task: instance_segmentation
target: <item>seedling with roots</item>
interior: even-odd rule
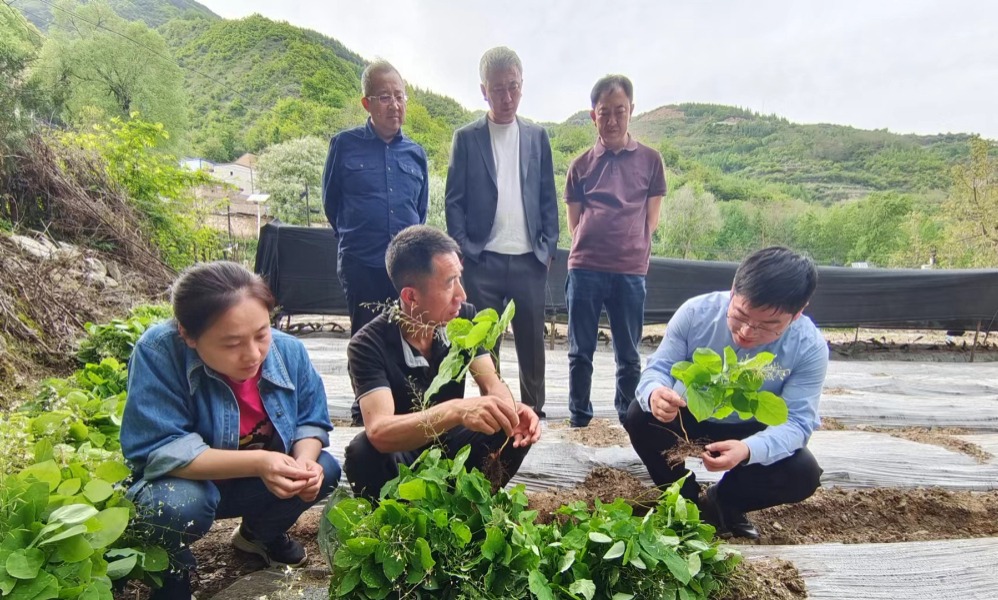
[[[744,420],[754,418],[761,423],[771,426],[785,423],[789,417],[786,402],[778,395],[761,389],[767,379],[783,376],[786,372],[773,364],[776,355],[768,352],[761,352],[752,357],[739,361],[734,349],[726,346],[723,357],[710,348],[699,348],[694,351],[692,361],[676,362],[671,369],[671,375],[686,386],[685,399],[689,410],[696,420],[701,422],[710,418],[722,419],[734,413]],[[682,423],[681,413],[677,416],[686,441],[668,453],[667,459],[672,467],[682,464],[687,456],[698,456],[703,450],[701,445],[691,441]]]

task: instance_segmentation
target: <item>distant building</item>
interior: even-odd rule
[[[224,232],[231,232],[234,237],[255,237],[257,233],[257,205],[247,200],[250,195],[256,192],[256,155],[248,153],[231,163],[217,163],[194,157],[188,157],[181,160],[181,165],[193,170],[203,170],[224,184],[203,186],[196,191],[198,198],[212,205],[212,211],[207,220],[207,225]],[[261,214],[260,219],[262,225],[268,223],[274,218],[268,214],[267,204],[260,207]]]

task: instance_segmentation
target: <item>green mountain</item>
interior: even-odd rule
[[[826,124],[806,125],[793,123],[774,115],[763,115],[735,107],[707,104],[680,104],[664,106],[636,116],[632,121],[631,130],[641,140],[660,149],[668,165],[679,170],[705,169],[728,183],[751,180],[777,185],[790,195],[809,200],[828,202],[862,196],[874,191],[931,192],[948,188],[950,182],[949,171],[955,162],[968,157],[970,134],[946,134],[926,136],[893,134],[885,130],[863,130],[846,126]],[[738,197],[737,184],[715,195],[722,199],[750,199]]]
[[[203,5],[193,0],[104,0],[116,13],[127,20],[144,22],[149,26],[155,28],[160,26],[172,19],[200,16],[212,19],[221,18]],[[69,2],[63,6],[61,2],[54,0],[19,0],[15,5],[39,30],[46,31],[58,13],[63,9],[72,10],[73,2]]]

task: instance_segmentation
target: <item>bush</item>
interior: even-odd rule
[[[113,358],[122,363],[127,363],[136,342],[149,327],[172,316],[172,308],[168,305],[142,305],[132,310],[128,318],[122,319],[115,319],[106,324],[96,324],[89,322],[84,325],[88,335],[80,342],[77,358],[82,364],[99,363],[106,358]]]

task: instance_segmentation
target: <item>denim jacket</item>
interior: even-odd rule
[[[138,341],[129,362],[128,375],[128,396],[121,426],[120,438],[123,454],[131,465],[136,479],[154,480],[187,465],[207,449],[238,450],[240,416],[235,395],[219,374],[204,364],[195,350],[188,347],[179,334],[175,320],[149,328]],[[317,438],[325,446],[329,444],[328,432],[332,430],[324,387],[300,340],[272,329],[272,344],[261,368],[260,389],[262,401],[284,451],[289,453],[294,443],[300,439]]]

